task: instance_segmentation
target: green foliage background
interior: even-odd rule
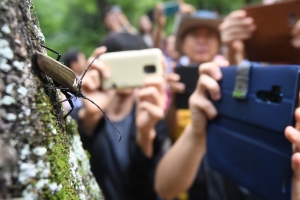
[[[106,1],[104,0],[74,0],[70,1],[48,0],[33,0],[39,21],[41,27],[46,39],[46,45],[53,49],[54,49],[63,54],[67,50],[71,48],[76,48],[84,52],[86,56],[89,56],[97,46],[106,33],[105,27],[101,18],[101,12],[98,6],[98,1]],[[152,9],[159,0],[106,0],[107,5],[112,5],[116,4],[120,5],[131,23],[137,28],[139,17],[143,14]],[[247,3],[259,2],[261,0],[185,0],[185,2],[193,5],[198,9],[209,9],[218,11],[222,15],[224,16],[233,10],[241,8]],[[169,18],[167,23],[166,32],[171,33],[173,23],[173,19]]]

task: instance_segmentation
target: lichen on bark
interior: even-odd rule
[[[13,0],[0,0],[0,126],[0,149],[0,199],[20,198],[25,199],[102,199],[101,192],[91,172],[88,157],[82,147],[75,123],[69,116],[66,121],[63,117],[63,112],[60,105],[54,105],[60,99],[57,91],[49,90],[46,86],[52,84],[52,80],[39,70],[35,62],[35,50],[46,53],[39,44],[44,42],[44,37],[40,29],[33,4],[30,0],[23,1]],[[5,158],[8,162],[1,162]]]

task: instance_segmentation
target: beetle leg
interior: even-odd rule
[[[64,100],[59,103],[66,101],[68,101],[71,107],[71,110],[63,117],[65,118],[73,111],[74,107],[74,105],[72,101],[73,96],[72,96],[68,93],[67,92],[62,90],[61,92],[65,95],[67,99]]]
[[[67,98],[61,101],[53,103],[56,105],[70,100],[74,97],[72,96],[66,92],[62,90],[61,91],[65,96]]]
[[[70,88],[65,88],[61,86],[44,86],[50,89],[56,89],[63,90],[67,90]]]

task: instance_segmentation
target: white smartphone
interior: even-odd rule
[[[153,76],[163,76],[164,70],[162,64],[162,57],[163,55],[160,49],[153,48],[151,49],[139,50],[135,50],[116,52],[106,53],[100,56],[100,60],[107,66],[110,72],[110,77],[102,80],[102,90],[115,89],[121,89],[139,87],[143,85],[146,77]]]

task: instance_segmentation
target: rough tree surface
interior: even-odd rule
[[[54,102],[59,100],[57,92],[46,89],[45,85],[52,85],[52,80],[40,71],[37,67],[34,60],[35,50],[46,53],[40,45],[45,39],[40,29],[33,5],[31,0],[0,0],[0,199],[97,199],[102,199],[100,190],[91,172],[87,154],[83,149],[74,121],[69,116],[65,122],[61,106],[55,106]]]

